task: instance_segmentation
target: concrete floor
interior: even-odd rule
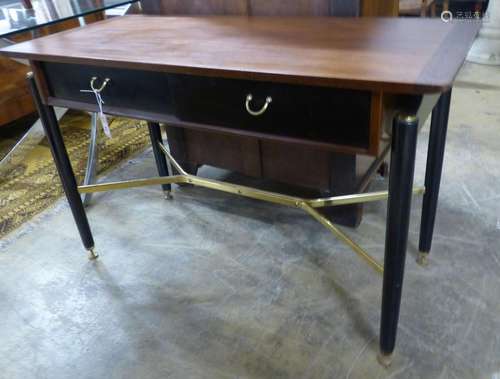
[[[65,200],[0,243],[0,378],[338,378],[500,378],[500,74],[500,69],[469,65],[462,71],[454,94],[440,205],[430,266],[424,269],[415,263],[421,199],[414,199],[409,248],[396,358],[389,370],[376,363],[382,279],[317,223],[299,211],[196,188],[176,188],[174,201],[165,201],[156,187],[97,195],[89,216],[101,258],[95,263],[87,261]],[[382,260],[386,209],[384,203],[368,204],[363,224],[351,235],[378,258]],[[110,174],[106,180],[155,175],[154,164],[149,151]],[[423,183],[428,126],[420,135],[416,182]],[[201,170],[203,176],[225,177],[226,173],[210,168]],[[388,184],[380,179],[373,188],[383,188]]]

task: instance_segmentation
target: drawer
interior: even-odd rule
[[[96,105],[96,100],[94,94],[79,91],[90,89],[90,82],[92,77],[97,77],[96,86],[100,85],[105,78],[111,79],[102,92],[102,98],[105,103],[105,108],[112,107],[138,110],[142,112],[147,112],[163,114],[170,114],[172,105],[168,74],[157,72],[79,65],[44,62],[42,67],[45,74],[49,95],[56,98]]]
[[[264,82],[178,75],[169,77],[174,97],[174,106],[176,115],[181,121],[212,125],[254,133],[260,136],[265,135],[330,144],[348,146],[361,149],[368,149],[370,142],[371,92]],[[252,112],[262,111],[268,97],[272,99],[267,108],[261,115],[255,116],[250,114],[246,106],[249,93],[253,99],[247,104]]]
[[[95,94],[81,91],[90,89],[90,80],[97,76],[96,87],[100,86],[106,78],[111,79],[101,93],[105,112],[167,123],[171,125],[220,133],[241,134],[252,137],[300,143],[348,153],[371,153],[370,129],[372,122],[372,93],[365,91],[256,81],[206,77],[127,69],[44,62],[41,67],[44,72],[49,96],[56,100],[53,105],[91,109],[86,104],[96,107]],[[252,95],[252,99],[248,101],[248,95]],[[266,105],[267,98],[272,100]]]

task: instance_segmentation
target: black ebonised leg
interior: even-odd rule
[[[393,121],[392,136],[392,144],[389,183],[389,193],[387,217],[382,304],[380,336],[380,354],[379,359],[382,364],[389,365],[391,360],[395,345],[400,307],[408,234],[416,149],[416,145],[418,129],[418,119],[413,116],[406,116],[400,115]]]
[[[154,155],[158,171],[160,176],[169,176],[167,161],[165,156],[160,149],[157,143],[163,143],[161,133],[160,125],[157,123],[148,122],[148,127]],[[171,184],[163,184],[162,188],[165,194],[165,199],[171,199]]]
[[[417,261],[421,265],[427,265],[427,258],[431,248],[437,207],[444,155],[450,105],[451,95],[451,90],[442,94],[432,113],[427,160],[425,182],[425,193],[423,201],[422,217],[421,222],[419,248],[420,252]]]
[[[54,161],[58,171],[62,184],[64,190],[81,237],[84,247],[89,251],[91,260],[98,257],[94,250],[94,242],[92,234],[80,195],[78,191],[77,184],[71,164],[66,150],[57,119],[54,112],[53,107],[43,104],[34,79],[32,74],[28,74],[27,80],[46,135],[50,146]]]

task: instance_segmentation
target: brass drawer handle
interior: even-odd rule
[[[94,84],[98,78],[96,77],[92,77],[90,84],[90,86],[93,92],[99,93],[104,90],[110,80],[111,79],[107,78],[104,80],[99,88],[95,88]]]
[[[253,116],[259,116],[263,114],[267,109],[269,105],[272,101],[272,97],[267,97],[265,103],[261,109],[257,111],[253,111],[250,107],[250,104],[253,98],[252,94],[248,94],[246,98],[246,109],[249,114]]]

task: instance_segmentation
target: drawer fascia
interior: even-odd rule
[[[379,154],[380,139],[382,134],[383,115],[384,111],[383,106],[383,94],[380,92],[373,92],[371,96],[371,111],[369,127],[369,143],[367,147],[359,147],[340,144],[330,143],[299,138],[274,135],[239,129],[232,129],[215,125],[192,122],[188,122],[180,120],[171,113],[159,113],[130,108],[115,107],[104,105],[103,108],[105,112],[113,115],[155,122],[160,122],[180,127],[196,130],[211,131],[215,133],[235,135],[240,135],[284,143],[295,143],[323,150],[349,154],[361,154],[375,156]],[[31,64],[39,90],[40,90],[43,102],[48,105],[92,112],[97,112],[97,107],[95,104],[58,98],[51,95],[49,91],[50,86],[44,73],[42,63],[37,61],[32,61]]]

